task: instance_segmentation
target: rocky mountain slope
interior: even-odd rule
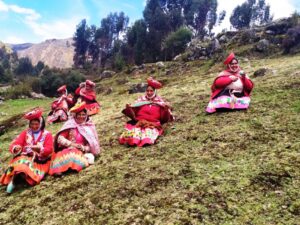
[[[18,57],[29,57],[34,65],[35,65],[40,61],[44,62],[47,65],[52,68],[54,67],[59,68],[68,68],[72,67],[73,63],[74,48],[72,45],[72,38],[67,39],[50,39],[38,44],[34,44],[31,46],[22,50],[17,50]]]

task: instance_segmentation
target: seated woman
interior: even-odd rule
[[[254,84],[245,73],[241,70],[239,66],[238,61],[233,53],[231,53],[224,62],[225,65],[227,65],[227,69],[220,73],[216,79],[215,79],[211,88],[212,92],[211,98],[206,110],[207,113],[213,113],[217,111],[223,111],[235,109],[248,109],[250,102],[250,94],[253,88]]]
[[[135,103],[131,105],[127,104],[125,109],[121,112],[132,119],[125,126],[125,130],[119,139],[120,144],[127,144],[133,146],[135,145],[141,147],[147,144],[149,145],[154,144],[157,138],[163,133],[162,124],[172,121],[174,119],[171,112],[169,104],[165,102],[162,98],[157,95],[157,90],[163,86],[159,82],[150,77],[147,81],[148,85],[147,87],[145,96],[141,96]]]
[[[57,89],[57,91],[60,96],[53,102],[51,106],[52,110],[48,115],[47,119],[47,123],[51,124],[52,123],[66,121],[68,118],[68,113],[69,107],[73,102],[72,96],[68,95],[66,85],[64,85]]]
[[[55,137],[54,144],[54,152],[52,158],[49,174],[52,175],[60,175],[64,172],[70,170],[74,170],[78,172],[85,168],[94,163],[94,157],[100,153],[100,148],[98,139],[98,135],[94,123],[90,119],[87,113],[86,107],[86,103],[83,102],[74,106],[74,107],[70,109],[70,112],[74,114],[63,126]]]
[[[44,120],[42,116],[42,110],[38,108],[24,115],[25,119],[29,120],[29,128],[25,130],[11,143],[10,147],[10,151],[14,156],[10,162],[8,168],[5,172],[0,179],[0,183],[3,185],[7,185],[7,192],[10,193],[12,192],[15,186],[15,181],[25,180],[28,184],[32,186],[38,184],[44,177],[48,173],[50,165],[50,160],[53,148],[53,139],[51,133],[45,130],[45,124]]]
[[[80,86],[76,89],[74,99],[74,103],[86,102],[86,110],[88,111],[88,115],[92,115],[97,114],[100,110],[100,105],[97,101],[96,98],[95,87],[95,83],[89,80],[86,80],[86,82],[80,84]]]

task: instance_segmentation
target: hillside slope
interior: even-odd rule
[[[21,50],[17,51],[18,56],[19,58],[24,57],[29,57],[34,65],[35,65],[40,61],[44,62],[47,65],[52,68],[54,67],[59,68],[70,68],[73,64],[74,46],[72,46],[72,38],[67,39],[50,39],[38,44],[34,44],[28,48]]]
[[[97,125],[103,151],[96,164],[77,174],[69,174],[60,178],[48,177],[37,186],[18,190],[11,195],[6,195],[4,186],[0,188],[0,224],[161,224],[298,224],[300,215],[300,172],[299,168],[300,130],[300,55],[259,60],[251,59],[241,59],[241,66],[251,77],[254,71],[262,67],[270,69],[272,73],[253,79],[255,86],[252,97],[251,109],[246,111],[207,115],[204,111],[210,97],[210,85],[222,66],[218,65],[209,66],[211,62],[196,61],[184,64],[172,62],[168,63],[168,69],[174,71],[169,75],[160,70],[154,75],[166,85],[159,93],[172,103],[177,121],[167,126],[165,134],[156,145],[143,148],[129,148],[118,144],[117,139],[121,132],[126,119],[120,113],[125,104],[136,99],[139,94],[129,95],[126,90],[130,84],[144,81],[150,74],[123,75],[117,74],[111,79],[102,80],[99,85],[112,88],[112,94],[97,96],[103,106],[101,113],[93,118]],[[20,112],[31,107],[42,104],[46,108],[50,100],[34,102],[21,100],[17,102],[9,101],[0,106],[0,111],[4,113],[4,119],[9,117],[8,112]],[[0,146],[1,168],[9,162],[8,146],[14,136],[24,128],[24,124],[0,136]],[[48,127],[53,132],[58,131],[59,125]]]

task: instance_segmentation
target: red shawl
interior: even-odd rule
[[[153,104],[160,106],[161,110],[160,120],[161,124],[173,121],[175,119],[174,118],[171,111],[169,107],[166,106],[170,105],[161,98],[161,97],[156,95],[153,99],[149,100],[146,96],[142,96],[137,99],[130,107],[125,108],[122,112],[124,114],[134,120],[135,120],[135,116],[140,107],[144,105]]]
[[[212,99],[216,96],[230,84],[232,83],[232,80],[228,77],[232,75],[240,78],[243,84],[243,92],[245,96],[250,96],[250,94],[252,90],[254,85],[252,81],[245,75],[246,76],[242,76],[238,73],[240,73],[240,70],[236,71],[238,72],[233,72],[228,69],[223,71],[222,71],[214,81],[212,86],[211,87],[212,92],[211,99]]]

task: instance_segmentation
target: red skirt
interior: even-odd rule
[[[33,186],[40,183],[40,182],[48,172],[49,170],[50,164],[50,160],[49,160],[44,163],[37,162],[33,161],[33,157],[25,156],[20,155],[16,157],[9,162],[8,168],[5,172],[1,177],[0,179],[0,183],[3,185],[7,185],[12,179],[14,175],[23,173],[25,175],[25,179],[28,184],[32,186]]]

